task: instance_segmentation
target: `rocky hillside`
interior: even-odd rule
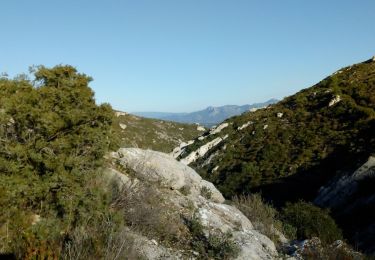
[[[145,118],[118,111],[116,112],[116,117],[113,123],[114,128],[119,136],[121,147],[137,147],[145,149],[150,149],[165,152],[169,152],[181,143],[195,138],[201,134],[205,129],[204,127],[194,124],[185,124],[161,120]]]
[[[368,206],[373,209],[374,190],[367,185],[373,182],[374,176],[371,170],[359,178],[356,170],[368,160],[375,152],[375,60],[371,59],[365,62],[343,68],[312,87],[303,90],[275,104],[259,110],[228,119],[215,129],[206,132],[186,146],[177,148],[174,153],[177,158],[196,169],[201,175],[214,183],[227,198],[237,194],[261,191],[264,197],[280,206],[287,201],[296,201],[301,199],[313,201],[322,206],[331,207],[336,218],[343,229],[347,238],[364,250],[372,250],[367,246],[368,238],[374,235],[374,215],[363,210]],[[348,188],[348,192],[338,192],[340,186]],[[356,221],[348,225],[348,219],[355,216]],[[356,234],[366,229],[366,235]],[[332,196],[336,197],[333,201]]]
[[[205,126],[210,127],[219,123],[230,117],[241,114],[250,110],[255,110],[277,102],[277,99],[271,99],[265,102],[239,106],[237,105],[228,105],[217,107],[210,106],[202,110],[189,113],[169,113],[147,112],[140,112],[135,114],[146,117],[151,118],[156,118],[171,121],[183,123],[198,123]]]
[[[112,207],[124,212],[125,221],[130,228],[128,232],[132,237],[132,250],[146,259],[263,259],[275,259],[278,255],[274,243],[267,237],[255,230],[251,222],[236,208],[224,203],[225,199],[213,184],[202,179],[194,170],[164,153],[134,148],[122,148],[117,152],[113,152],[110,159],[111,165],[105,173],[108,178],[114,180],[120,191]]]

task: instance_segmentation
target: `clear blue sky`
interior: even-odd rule
[[[209,105],[240,104],[259,102],[273,97],[280,98],[312,85],[341,67],[364,60],[375,54],[375,0],[316,0],[312,1],[290,0],[257,1],[247,0],[143,0],[123,1],[107,0],[66,0],[62,1],[42,0],[1,0],[0,5],[0,71],[13,75],[27,71],[30,65],[44,65],[69,64],[94,78],[91,85],[99,102],[109,102],[115,108],[127,111],[163,111],[176,112],[197,110]]]

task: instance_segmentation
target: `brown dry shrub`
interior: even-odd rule
[[[175,245],[181,242],[182,234],[185,227],[177,211],[169,201],[169,203],[163,199],[159,191],[152,184],[144,184],[127,189],[123,189],[120,193],[117,199],[113,202],[113,207],[122,211],[126,225],[132,229],[139,232],[149,238],[157,238],[161,242]]]

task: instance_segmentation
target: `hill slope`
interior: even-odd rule
[[[122,112],[116,112],[116,117],[113,124],[114,128],[120,137],[120,143],[122,147],[137,147],[145,149],[150,149],[165,152],[171,152],[173,148],[177,146],[182,142],[195,138],[204,131],[204,128],[193,124],[184,124],[154,119],[145,118],[136,116]]]
[[[139,112],[134,114],[150,118],[155,118],[172,121],[183,123],[198,123],[210,127],[217,124],[230,117],[241,114],[251,109],[255,109],[264,107],[270,104],[277,102],[277,99],[271,99],[267,101],[262,103],[257,103],[250,105],[236,106],[238,105],[229,105],[217,107],[213,107],[211,106],[199,111],[188,113],[169,113],[147,112]]]
[[[238,194],[259,191],[268,199],[279,205],[283,205],[286,201],[295,201],[301,199],[313,201],[321,187],[346,174],[352,174],[375,153],[375,61],[371,60],[344,68],[315,85],[266,108],[228,119],[221,127],[221,131],[206,133],[191,145],[186,147],[180,157],[200,172],[202,176],[210,180],[228,197]],[[338,211],[334,211],[338,220],[345,226],[345,220],[359,212],[351,210],[345,217]],[[353,238],[356,231],[356,224],[344,227],[348,237]],[[366,188],[366,197],[374,196],[374,191]],[[374,219],[375,216],[367,216],[366,219]],[[373,225],[372,220],[364,226]],[[360,246],[361,238],[357,239]],[[348,209],[348,204],[343,208]],[[201,153],[203,146],[205,151]]]

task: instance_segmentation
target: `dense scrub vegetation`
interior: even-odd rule
[[[102,226],[103,221],[115,223],[117,215],[108,210],[111,196],[103,190],[101,181],[97,176],[97,170],[103,163],[103,157],[110,147],[115,148],[116,142],[111,127],[114,115],[110,105],[96,105],[93,92],[88,85],[92,78],[78,72],[71,66],[57,66],[50,69],[42,66],[33,69],[34,81],[23,75],[12,79],[0,78],[0,246],[0,254],[11,253],[20,258],[33,258],[37,256],[52,258],[56,258],[70,250],[72,241],[79,237],[89,255],[98,257],[103,256],[109,227]]]

